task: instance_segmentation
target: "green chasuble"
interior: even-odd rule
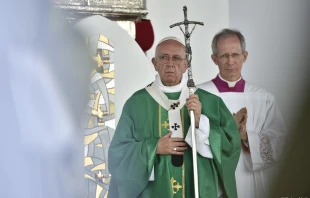
[[[109,150],[109,169],[112,175],[111,181],[108,194],[108,198],[133,198],[137,197],[146,198],[194,198],[194,182],[192,162],[192,151],[190,145],[185,152],[183,164],[181,167],[174,167],[171,162],[171,155],[156,155],[156,149],[159,138],[168,133],[169,128],[168,111],[159,105],[149,94],[144,88],[131,96],[124,105],[123,111],[113,138]],[[209,159],[197,154],[198,166],[199,188],[199,195],[203,198],[218,198],[218,184],[220,183],[226,197],[233,198],[237,197],[235,178],[235,170],[239,159],[240,151],[240,138],[234,118],[223,102],[221,98],[198,88],[195,93],[198,95],[202,105],[202,114],[209,118],[210,126],[209,140],[211,149],[213,155],[213,159]],[[185,105],[180,111],[183,128],[184,139],[190,126],[190,121],[187,109]],[[166,94],[169,99],[178,99],[181,92]],[[153,166],[154,169],[155,181],[149,181]]]

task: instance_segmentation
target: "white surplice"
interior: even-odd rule
[[[244,92],[219,92],[213,81],[210,81],[196,86],[221,97],[231,112],[232,113],[237,113],[242,107],[247,107],[248,117],[246,126],[248,135],[250,152],[246,151],[242,149],[236,172],[236,179],[238,195],[239,198],[263,198],[268,197],[268,193],[271,187],[271,182],[279,163],[278,163],[282,155],[287,137],[287,133],[285,125],[280,112],[273,95],[270,93],[247,82],[245,84]]]

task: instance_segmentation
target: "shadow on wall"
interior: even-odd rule
[[[287,197],[310,198],[310,157],[309,152],[310,132],[309,128],[310,112],[310,87],[308,83],[308,87],[306,90],[308,94],[307,94],[305,102],[300,110],[299,117],[295,123],[292,128],[296,129],[296,131],[293,131],[293,136],[289,150],[287,153],[286,157],[278,177],[277,177],[273,187],[272,198],[285,198]]]

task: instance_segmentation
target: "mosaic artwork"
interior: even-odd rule
[[[88,47],[89,51],[95,62],[96,66],[90,74],[89,99],[84,116],[84,147],[84,158],[85,180],[86,193],[84,197],[91,198],[106,198],[107,196],[111,176],[108,169],[108,150],[115,128],[115,93],[114,70],[114,49],[113,44],[109,39],[102,35],[95,35],[86,39],[86,43]]]

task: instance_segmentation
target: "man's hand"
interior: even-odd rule
[[[242,141],[246,142],[247,144],[248,140],[247,132],[246,128],[247,118],[247,110],[244,106],[244,108],[242,108],[235,114],[234,112],[233,115],[235,120],[238,126],[239,133]]]
[[[246,114],[247,116],[247,109],[244,107],[240,109],[237,113],[233,113],[234,118],[236,122],[237,123],[241,123],[245,117]]]
[[[199,128],[199,123],[201,114],[202,106],[200,101],[199,100],[198,95],[194,94],[193,94],[189,96],[190,97],[186,99],[186,104],[188,111],[190,111],[192,110],[194,112],[195,120],[195,127],[198,128]],[[188,112],[189,114],[190,116],[190,113]]]
[[[187,150],[187,145],[183,138],[181,138],[171,137],[172,132],[170,131],[169,133],[159,139],[156,151],[156,154],[166,155],[168,154],[179,155],[183,155],[185,150]]]

